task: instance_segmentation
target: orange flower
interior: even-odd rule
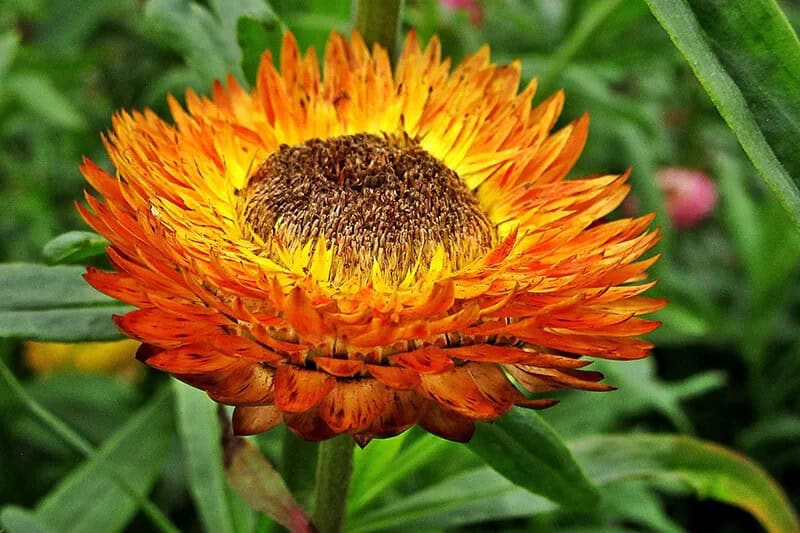
[[[551,135],[564,100],[561,91],[532,109],[535,81],[517,95],[520,65],[493,66],[486,46],[452,70],[435,37],[423,51],[411,32],[393,74],[386,52],[377,46],[370,52],[357,33],[349,41],[334,33],[326,48],[321,72],[313,49],[302,56],[291,33],[285,36],[277,70],[268,51],[263,55],[255,89],[248,93],[232,78],[214,85],[210,100],[187,91],[187,111],[170,97],[173,126],[148,111],[117,114],[105,144],[118,173],[114,178],[87,160],[82,172],[104,201],[87,194],[88,208],[78,206],[87,223],[113,243],[108,251],[116,273],[88,269],[87,280],[100,291],[140,308],[116,319],[120,330],[144,343],[138,358],[204,390],[219,403],[235,405],[234,428],[241,435],[266,431],[282,421],[303,439],[318,440],[348,432],[360,443],[397,434],[416,424],[444,438],[466,442],[474,432],[474,422],[495,420],[514,405],[539,409],[555,402],[532,395],[562,388],[608,390],[599,373],[580,369],[591,362],[581,356],[633,360],[647,355],[651,345],[636,338],[659,325],[639,317],[663,307],[664,302],[640,296],[652,283],[640,283],[655,258],[639,259],[657,240],[656,232],[646,232],[651,216],[595,225],[627,195],[626,174],[564,180],[587,139],[587,115]]]

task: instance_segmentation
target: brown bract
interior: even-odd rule
[[[627,174],[565,179],[587,140],[587,115],[552,133],[564,100],[561,91],[531,109],[535,81],[518,93],[520,65],[492,66],[486,46],[453,69],[434,38],[423,51],[411,32],[394,73],[383,48],[368,49],[359,35],[330,37],[321,68],[312,49],[302,56],[291,34],[285,36],[277,70],[265,52],[252,93],[232,79],[214,85],[210,99],[186,92],[186,110],[170,97],[173,125],[149,112],[118,113],[104,142],[118,175],[110,175],[87,159],[81,170],[100,198],[88,194],[79,209],[88,223],[111,242],[108,252],[115,272],[88,269],[87,280],[99,290],[139,308],[115,320],[122,331],[144,343],[138,358],[208,392],[215,401],[236,406],[233,422],[237,433],[259,433],[282,422],[302,438],[318,440],[349,432],[362,446],[372,438],[392,436],[416,424],[447,439],[467,441],[477,421],[492,421],[515,405],[539,409],[555,402],[537,395],[563,388],[608,390],[599,373],[583,369],[592,357],[623,360],[645,357],[652,346],[639,338],[659,325],[640,316],[660,309],[665,302],[641,296],[653,284],[644,281],[654,258],[641,259],[658,237],[647,229],[652,216],[599,223],[628,193]]]

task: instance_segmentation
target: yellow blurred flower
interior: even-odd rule
[[[135,353],[139,345],[137,341],[127,339],[120,341],[111,342],[57,343],[29,342],[25,343],[25,358],[28,365],[35,373],[45,375],[60,371],[71,370],[82,372],[90,372],[111,375],[127,380],[135,380],[140,378],[143,374],[142,368],[135,359]]]

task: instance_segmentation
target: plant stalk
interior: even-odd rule
[[[402,12],[404,0],[353,0],[352,16],[353,28],[359,32],[370,47],[376,43],[386,48],[390,58],[396,59],[401,28]]]
[[[354,440],[350,435],[344,434],[320,443],[318,452],[313,522],[319,533],[342,533],[344,529],[348,490],[353,468],[353,458]]]

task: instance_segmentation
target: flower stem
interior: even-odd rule
[[[399,39],[404,0],[353,0],[352,18],[354,29],[358,31],[370,47],[376,42],[386,48],[390,58],[395,58]]]
[[[90,442],[77,433],[30,396],[5,363],[0,357],[0,379],[6,383],[12,395],[16,397],[30,412],[36,418],[65,442],[88,459],[96,458],[97,451]],[[136,501],[143,512],[157,529],[163,533],[179,533],[179,531],[161,511],[158,507],[135,489],[118,473],[104,463],[101,463],[102,467],[111,478],[126,494]]]
[[[354,441],[351,436],[344,434],[320,443],[318,452],[315,497],[313,521],[319,533],[340,533],[344,531],[344,527],[348,489],[352,473]]]

